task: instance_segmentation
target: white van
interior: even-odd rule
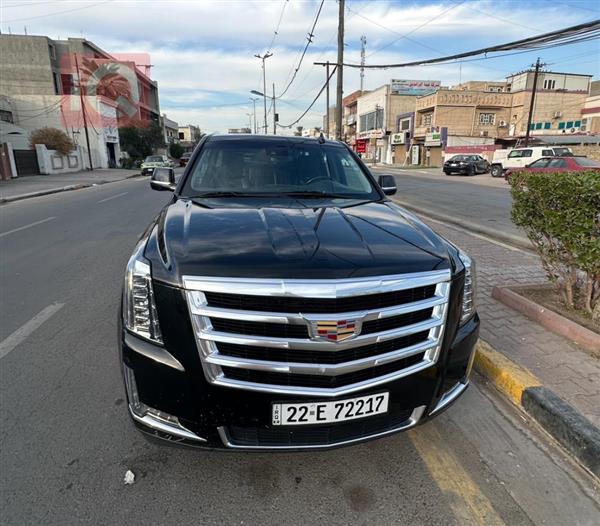
[[[533,146],[535,147],[522,147],[520,148],[496,150],[492,160],[490,172],[493,177],[501,177],[507,169],[516,169],[524,167],[543,157],[548,157],[572,155],[571,150],[566,147]]]

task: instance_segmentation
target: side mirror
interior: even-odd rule
[[[378,175],[378,183],[385,195],[392,195],[396,194],[397,190],[395,179],[394,175]]]
[[[174,169],[172,168],[158,167],[153,170],[151,178],[150,185],[152,189],[160,191],[174,191],[176,187]]]

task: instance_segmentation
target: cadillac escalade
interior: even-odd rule
[[[409,429],[442,412],[466,390],[480,324],[475,307],[475,269],[471,258],[387,197],[397,192],[393,176],[375,177],[347,145],[323,139],[269,136],[213,135],[201,140],[177,184],[171,168],[155,168],[150,186],[174,194],[142,236],[127,265],[120,312],[119,346],[129,413],[135,425],[150,437],[197,447],[243,450],[289,450],[322,449],[353,444]]]

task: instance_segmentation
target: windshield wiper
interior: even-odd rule
[[[293,197],[308,198],[331,198],[354,199],[361,199],[359,198],[346,195],[326,192],[312,191],[294,191],[292,192],[283,192],[282,195]]]
[[[261,194],[245,193],[238,192],[232,191],[209,191],[211,192],[206,192],[192,196],[191,197],[192,199],[199,198],[211,198],[232,197],[255,197]]]

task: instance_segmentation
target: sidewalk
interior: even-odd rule
[[[491,294],[493,286],[523,285],[545,281],[545,276],[537,256],[522,250],[505,247],[449,226],[425,219],[433,229],[463,249],[477,261],[477,291],[478,309],[481,319],[481,338],[518,365],[522,366],[537,376],[544,386],[550,389],[578,410],[596,426],[600,428],[600,362],[564,338],[555,334],[492,298]]]
[[[5,181],[0,181],[0,202],[11,201],[33,196],[73,189],[123,180],[140,174],[138,170],[112,169],[97,169],[92,171],[85,171],[56,175],[45,175],[23,176]]]

